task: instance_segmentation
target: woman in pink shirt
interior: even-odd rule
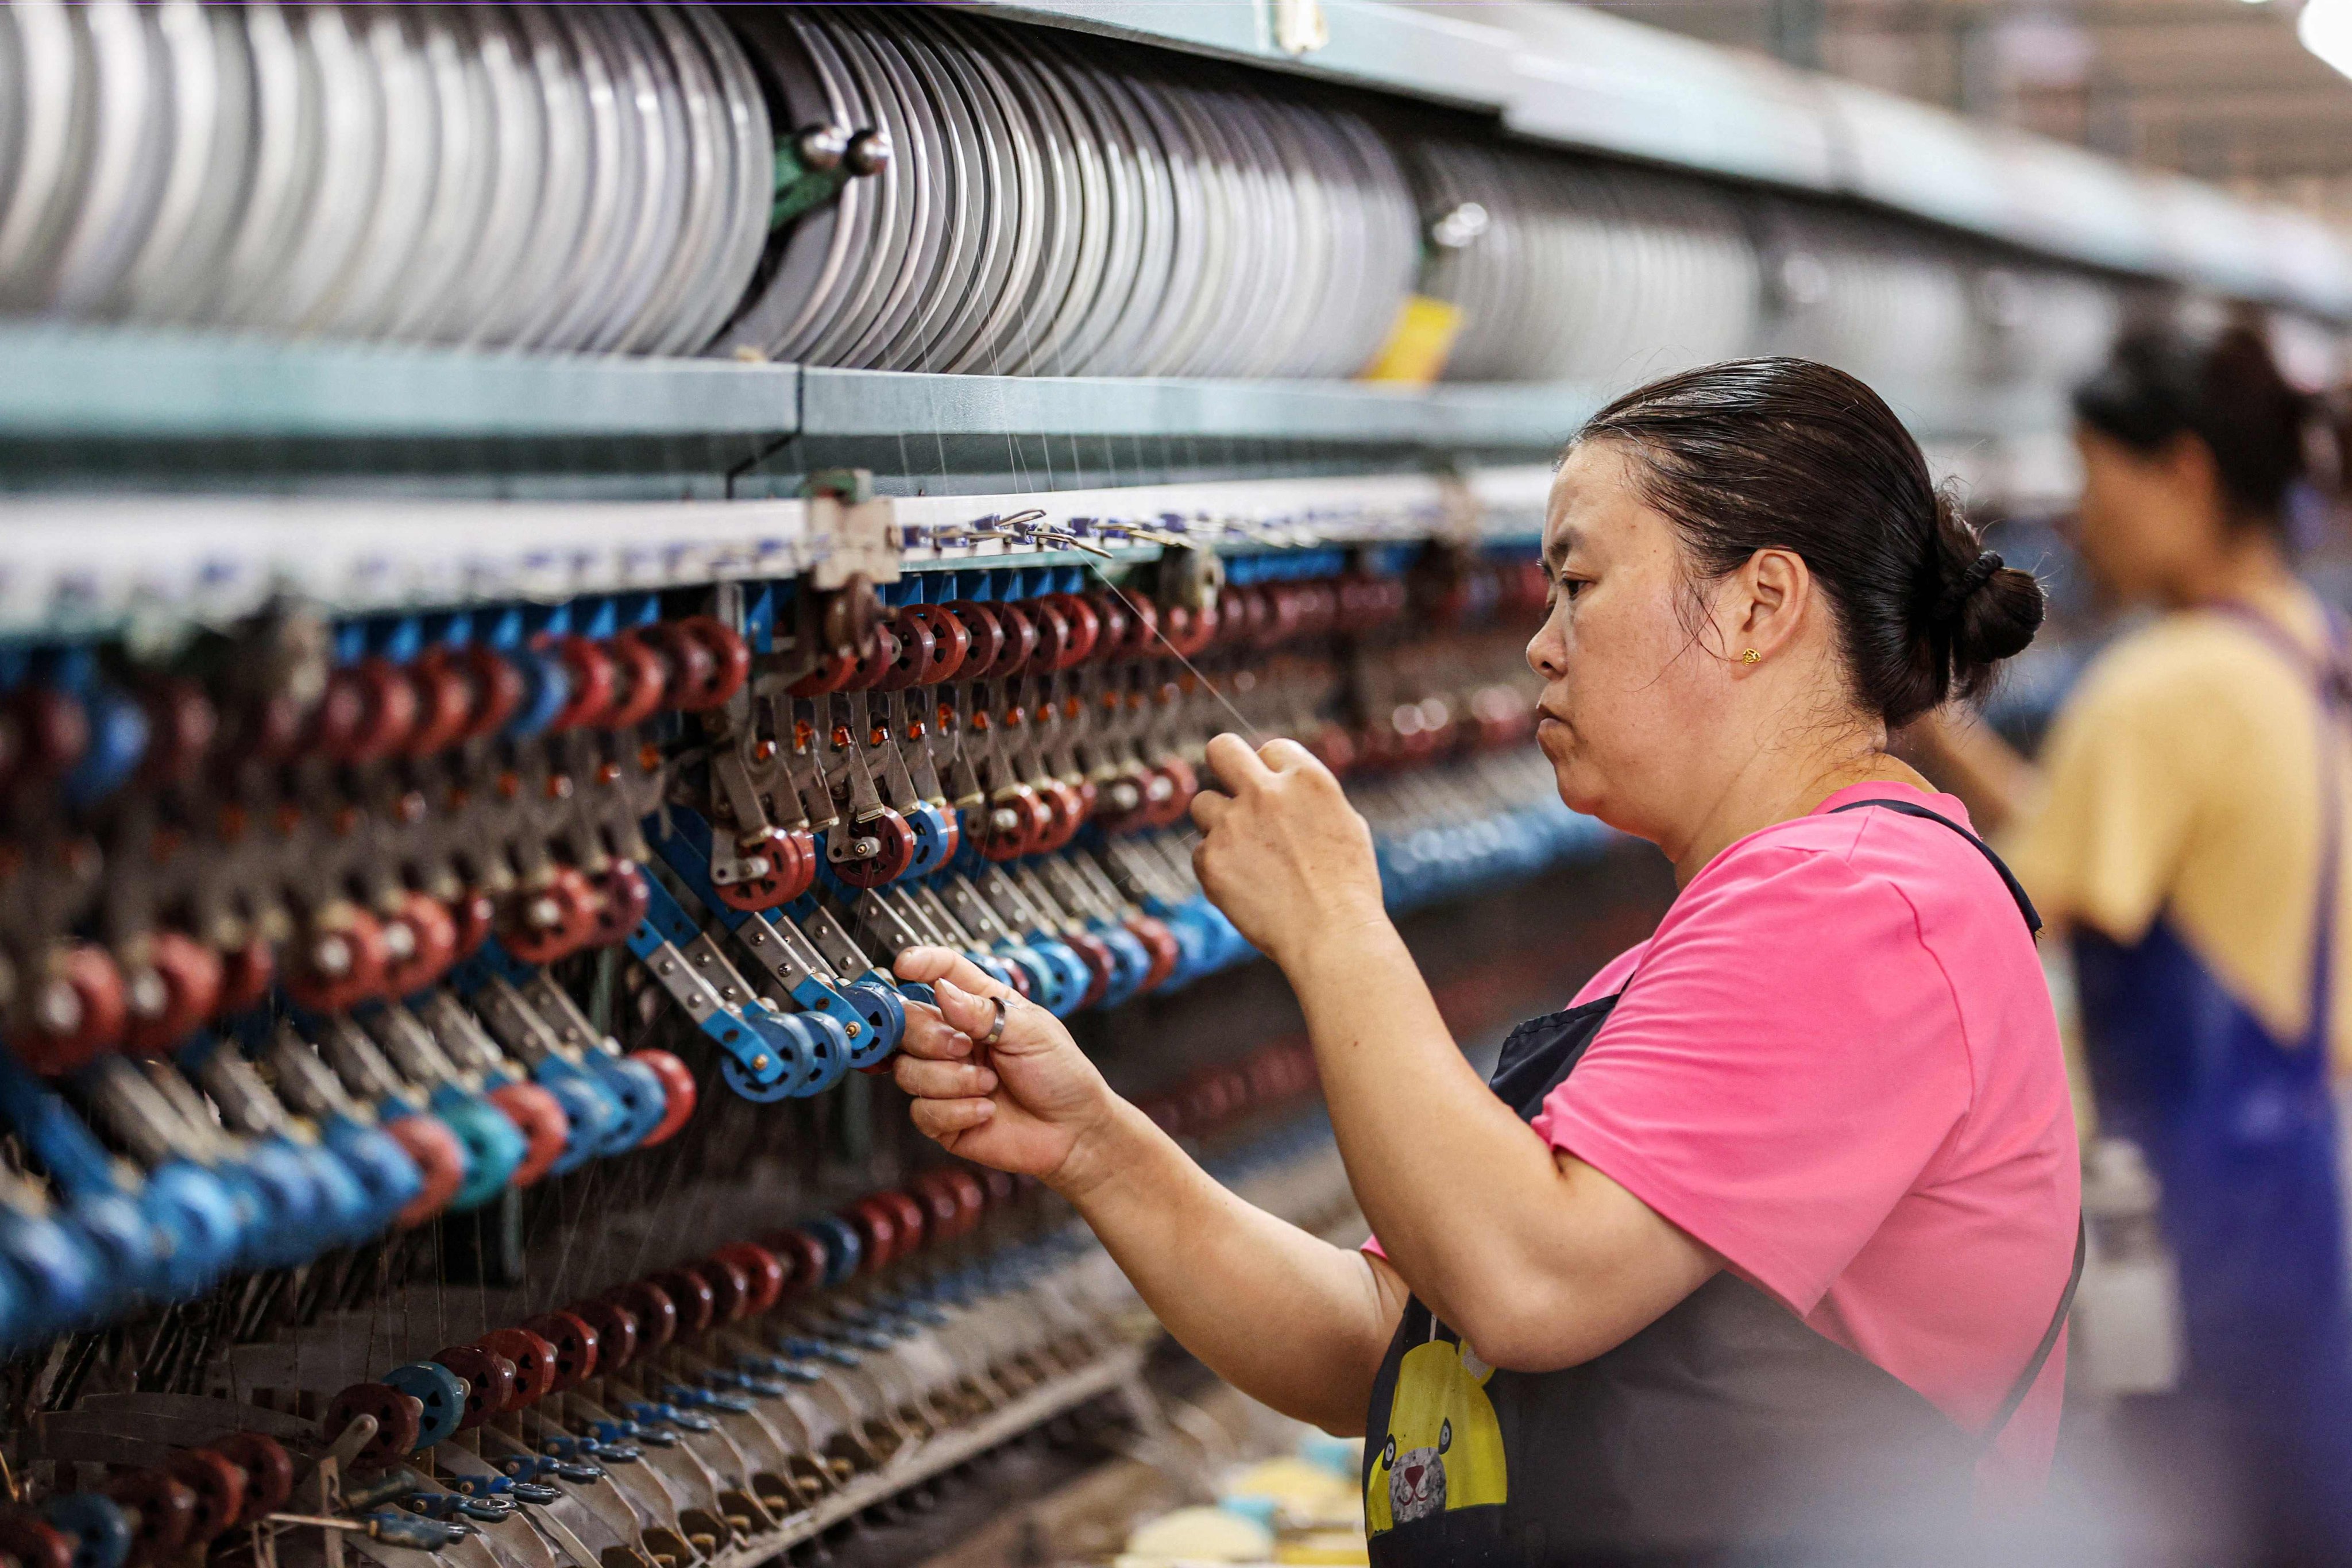
[[[1605,968],[1568,1011],[1520,1026],[1489,1085],[1466,1066],[1383,907],[1368,833],[1330,774],[1292,742],[1213,741],[1196,863],[1210,896],[1286,972],[1306,1011],[1340,1151],[1378,1243],[1347,1252],[1241,1203],[1104,1082],[1056,1022],[944,950],[915,949],[899,973],[936,984],[939,1012],[913,1008],[897,1074],[920,1129],[962,1157],[1040,1176],[1074,1204],[1177,1339],[1239,1388],[1335,1432],[1366,1432],[1365,1502],[1375,1563],[1916,1560],[1960,1542],[1977,1480],[2034,1484],[2047,1470],[2062,1400],[2063,1311],[2080,1265],[2078,1163],[2056,1030],[2032,942],[2033,913],[1962,810],[1886,751],[1889,731],[1953,697],[1972,695],[2039,626],[2042,596],[1936,493],[1916,445],[1867,386],[1819,363],[1771,359],[1696,369],[1633,392],[1594,416],[1566,452],[1551,497],[1544,545],[1553,600],[1528,658],[1545,680],[1538,736],[1568,805],[1662,847],[1682,889],[1654,936]]]

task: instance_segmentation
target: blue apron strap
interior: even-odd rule
[[[2325,1050],[2330,1033],[2336,936],[2341,875],[2343,801],[2340,752],[2352,709],[2352,660],[2347,660],[2346,628],[2332,606],[2325,609],[2326,654],[2318,657],[2264,614],[2240,602],[2221,602],[2208,607],[2234,620],[2274,649],[2310,683],[2317,702],[2316,746],[2319,768],[2320,859],[2305,1046]]]

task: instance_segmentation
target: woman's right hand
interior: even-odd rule
[[[929,984],[939,1002],[936,1008],[911,1002],[893,1076],[914,1101],[910,1113],[917,1128],[952,1153],[997,1169],[1034,1176],[1058,1186],[1079,1176],[1089,1141],[1109,1125],[1120,1102],[1057,1018],[991,977],[960,954],[940,946],[918,946],[901,953],[894,968],[900,978]],[[1004,1029],[993,1047],[981,1045],[997,1020],[997,998],[1004,998]]]

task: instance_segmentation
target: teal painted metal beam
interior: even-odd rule
[[[705,360],[502,354],[444,349],[301,342],[141,331],[17,324],[0,326],[0,441],[49,438],[185,440],[257,438],[278,440],[403,439],[518,440],[611,437],[788,436],[797,427],[798,367]]]

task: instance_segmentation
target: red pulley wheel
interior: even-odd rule
[[[354,1419],[362,1415],[373,1416],[379,1425],[375,1435],[351,1458],[348,1468],[356,1472],[379,1471],[401,1461],[415,1450],[421,1435],[422,1402],[387,1384],[365,1382],[344,1388],[330,1403],[320,1424],[322,1439],[330,1446],[341,1437]]]
[[[558,1374],[556,1348],[539,1334],[526,1328],[510,1327],[495,1330],[480,1337],[478,1344],[514,1366],[514,1390],[504,1410],[516,1410],[538,1402],[551,1392]]]
[[[832,870],[844,882],[861,889],[877,888],[901,876],[911,864],[916,846],[912,830],[899,813],[884,806],[878,816],[859,819],[845,830],[853,838],[877,840],[877,847],[869,855],[832,862]]]
[[[750,647],[740,636],[709,616],[699,616],[656,623],[641,629],[639,637],[664,657],[667,666],[668,705],[686,711],[703,711],[724,705],[740,688],[750,673]]]
[[[66,1535],[28,1509],[18,1507],[0,1510],[0,1552],[14,1560],[19,1568],[74,1568],[75,1552]]]
[[[1024,603],[1020,608],[1035,630],[1037,639],[1028,658],[1012,674],[1044,675],[1067,667],[1075,631],[1058,601],[1051,597]]]
[[[189,1539],[192,1544],[211,1542],[235,1527],[244,1510],[247,1486],[246,1472],[224,1455],[210,1449],[180,1449],[163,1463],[168,1473],[190,1488],[195,1498],[195,1510],[190,1523]]]
[[[634,630],[625,630],[608,639],[604,647],[614,668],[614,693],[601,721],[604,727],[614,730],[630,729],[647,721],[663,709],[667,700],[668,671],[660,655]]]
[[[673,1268],[652,1275],[651,1281],[675,1304],[677,1330],[678,1335],[698,1335],[709,1330],[718,1316],[718,1294],[710,1279],[689,1268]]]
[[[417,690],[405,669],[379,656],[370,656],[335,673],[329,680],[347,677],[356,683],[362,702],[360,721],[338,759],[356,763],[371,763],[397,752],[406,745],[418,722],[422,707]]]
[[[954,678],[968,679],[982,679],[1002,657],[1007,633],[993,606],[969,600],[958,600],[939,607],[940,611],[957,621],[965,630],[965,653]]]
[[[631,859],[615,859],[594,882],[598,901],[592,945],[601,947],[616,945],[627,941],[646,917],[650,907],[651,894],[645,869]]]
[[[813,832],[805,827],[786,830],[795,854],[793,873],[787,882],[787,901],[798,898],[808,891],[814,884],[817,869],[822,858],[822,848]]]
[[[408,668],[409,679],[417,698],[416,720],[402,749],[406,755],[420,757],[435,754],[456,743],[466,735],[476,706],[473,684],[448,649],[435,648],[418,657]]]
[[[943,1179],[944,1172],[933,1170],[918,1173],[908,1184],[908,1193],[922,1206],[926,1238],[933,1244],[950,1241],[963,1235],[961,1206],[952,1188]]]
[[[550,721],[549,728],[557,731],[604,724],[617,695],[619,678],[615,662],[601,643],[574,634],[557,637],[541,633],[532,646],[557,652],[562,662],[570,685],[565,702]]]
[[[617,1300],[607,1298],[576,1304],[567,1312],[591,1327],[595,1339],[595,1367],[582,1376],[592,1375],[593,1371],[619,1372],[635,1361],[641,1330],[637,1314]]]
[[[421,891],[407,889],[402,894],[394,921],[406,931],[406,955],[393,958],[386,965],[383,984],[387,994],[397,997],[409,995],[439,981],[457,962],[457,923],[446,907]],[[387,931],[387,948],[396,952],[401,944]]]
[[[331,904],[314,914],[289,947],[289,961],[279,981],[284,991],[299,1005],[322,1013],[339,1012],[383,994],[390,952],[382,925],[373,914],[353,905]]]
[[[385,1122],[383,1130],[404,1148],[423,1173],[424,1184],[416,1196],[394,1218],[398,1228],[413,1228],[442,1211],[456,1194],[467,1173],[463,1147],[447,1126],[431,1116],[407,1113]]]
[[[216,1011],[222,993],[223,969],[217,953],[182,932],[166,930],[152,932],[148,941],[148,966],[144,974],[132,978],[126,989],[127,1019],[122,1040],[125,1049],[158,1053],[170,1048]]]
[[[247,1526],[282,1507],[292,1494],[294,1473],[292,1458],[278,1441],[261,1433],[240,1430],[209,1446],[243,1471],[246,1480],[245,1503],[235,1523]]]
[[[560,1101],[546,1089],[530,1082],[511,1082],[488,1089],[485,1096],[525,1137],[526,1154],[510,1177],[509,1184],[519,1187],[531,1185],[543,1177],[567,1148],[570,1132],[569,1119]]]
[[[611,1295],[637,1320],[637,1351],[642,1353],[661,1350],[674,1340],[679,1329],[680,1312],[677,1304],[666,1289],[651,1279],[642,1279],[621,1287]]]
[[[801,1295],[821,1284],[828,1268],[829,1257],[824,1243],[808,1230],[798,1227],[770,1233],[759,1243],[783,1265],[786,1272],[782,1295],[787,1297]]]
[[[923,1205],[910,1194],[898,1190],[886,1190],[868,1199],[891,1214],[898,1228],[898,1242],[892,1255],[894,1260],[905,1258],[922,1248],[929,1239],[926,1226],[927,1214]]]
[[[574,950],[573,935],[583,924],[592,927],[596,914],[591,896],[583,898],[580,889],[562,883],[553,867],[535,885],[521,888],[508,896],[500,911],[498,932],[503,944],[518,960],[530,964],[550,964]]]
[[[453,921],[453,950],[455,961],[460,963],[472,956],[488,937],[496,922],[497,906],[495,900],[480,889],[467,888],[461,890],[455,901],[447,906]]]
[[[129,1020],[126,985],[113,960],[101,947],[72,942],[55,954],[26,1000],[26,1023],[13,1033],[9,1045],[21,1061],[35,1072],[56,1075],[83,1066],[119,1042]]]
[[[450,1347],[435,1353],[431,1359],[468,1384],[464,1410],[457,1424],[461,1431],[478,1427],[506,1409],[517,1393],[517,1370],[513,1363],[479,1344]]]
[[[730,1259],[716,1254],[687,1266],[679,1271],[703,1282],[711,1292],[713,1302],[712,1326],[723,1326],[740,1321],[749,1310],[751,1286],[744,1268]]]
[[[877,630],[888,632],[887,645],[891,657],[886,668],[881,668],[872,686],[875,690],[888,692],[904,690],[925,682],[928,673],[940,662],[935,636],[928,623],[902,610],[888,625]]]
[[[781,1298],[788,1277],[788,1265],[766,1248],[746,1241],[722,1247],[712,1255],[741,1271],[746,1284],[744,1315],[757,1315],[770,1310]]]
[[[918,685],[929,686],[957,678],[972,648],[972,633],[965,622],[942,605],[910,605],[899,612],[899,620],[925,627],[930,635],[929,661],[917,679]]]
[[[473,642],[457,650],[456,657],[472,689],[472,703],[463,738],[475,739],[502,731],[520,709],[526,695],[524,678],[499,651],[485,645]]]
[[[677,624],[682,632],[709,649],[715,669],[693,705],[694,711],[723,705],[740,689],[749,677],[752,655],[748,641],[737,631],[709,615],[687,617]]]
[[[1055,608],[1065,623],[1064,645],[1060,657],[1048,668],[1055,671],[1066,670],[1094,657],[1103,635],[1103,623],[1092,601],[1073,593],[1049,595],[1043,603]]]
[[[1044,781],[1036,789],[1037,797],[1045,809],[1044,822],[1032,852],[1050,852],[1065,847],[1076,835],[1087,818],[1087,804],[1081,787],[1058,777]]]
[[[1025,668],[1039,647],[1039,628],[1027,605],[1007,603],[992,606],[1004,637],[996,659],[984,670],[972,672],[976,679],[1002,679]]]
[[[559,1310],[527,1320],[523,1326],[551,1347],[552,1373],[549,1393],[566,1392],[596,1373],[603,1360],[604,1337],[582,1311]],[[613,1308],[605,1315],[608,1321],[625,1321],[623,1361],[626,1361],[626,1351],[634,1347],[635,1323],[622,1309]]]
[[[193,1489],[161,1468],[145,1468],[111,1476],[102,1488],[106,1495],[139,1516],[127,1562],[131,1568],[149,1568],[170,1558],[186,1543],[197,1507]],[[7,1550],[5,1542],[0,1542],[0,1550]]]
[[[1169,795],[1152,807],[1150,819],[1152,826],[1162,827],[1172,826],[1185,817],[1199,789],[1196,773],[1183,759],[1171,756],[1162,759],[1153,770],[1169,786]]]
[[[140,699],[148,719],[149,739],[139,770],[139,778],[152,784],[190,784],[198,778],[218,730],[218,714],[208,697],[192,682],[163,677],[149,686]]]
[[[645,1148],[662,1143],[679,1131],[695,1112],[698,1091],[690,1069],[679,1058],[666,1050],[647,1047],[628,1053],[626,1058],[643,1064],[659,1079],[665,1098],[664,1115],[636,1147]]]
[[[1090,1008],[1099,1002],[1107,991],[1116,966],[1115,959],[1109,948],[1097,937],[1084,932],[1065,932],[1058,939],[1079,955],[1086,964],[1089,973],[1088,987],[1078,1005]]]
[[[839,1213],[839,1217],[850,1224],[863,1243],[857,1273],[873,1274],[887,1265],[898,1254],[900,1235],[896,1212],[870,1197],[860,1200]]]
[[[858,658],[852,674],[843,687],[844,690],[887,689],[883,683],[896,672],[902,651],[898,635],[890,625],[885,624],[872,627],[870,646]]]
[[[1147,993],[1157,989],[1165,983],[1181,961],[1181,944],[1165,924],[1153,916],[1139,915],[1124,921],[1125,926],[1146,948],[1151,963],[1140,989]]]
[[[735,910],[756,911],[778,908],[794,896],[789,889],[800,871],[799,847],[786,830],[772,826],[737,838],[738,854],[746,860],[757,857],[768,861],[766,872],[725,883],[712,883],[719,900]]]
[[[854,654],[825,654],[818,668],[793,683],[789,689],[790,694],[796,697],[810,698],[844,690],[856,674],[859,661]]]
[[[268,942],[257,939],[223,955],[222,987],[216,1005],[216,1016],[232,1016],[257,1005],[268,994],[276,975],[275,952]]]

